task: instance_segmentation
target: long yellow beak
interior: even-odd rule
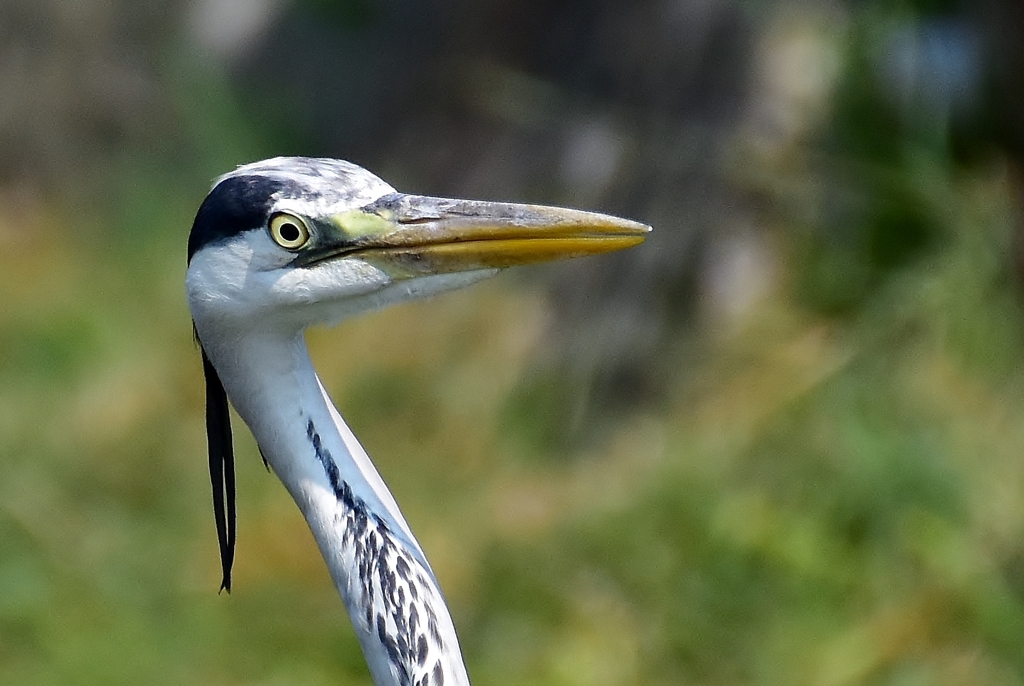
[[[651,228],[644,224],[603,214],[543,206],[446,199],[395,193],[386,196],[363,208],[332,216],[331,223],[338,233],[337,242],[313,255],[311,261],[349,255],[402,270],[410,274],[443,273],[514,266],[602,253],[634,246],[642,242]]]

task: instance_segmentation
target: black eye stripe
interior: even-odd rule
[[[188,261],[202,247],[217,243],[258,227],[266,222],[268,211],[272,205],[274,197],[282,193],[295,194],[282,180],[253,176],[227,178],[213,189],[200,206],[188,239]]]

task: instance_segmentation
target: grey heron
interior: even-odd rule
[[[594,213],[541,206],[446,199],[400,193],[372,173],[346,161],[294,157],[272,159],[245,165],[219,178],[199,208],[188,239],[187,298],[202,358],[207,391],[206,417],[211,479],[223,575],[221,588],[229,591],[235,540],[235,493],[232,439],[228,400],[251,430],[265,462],[285,485],[309,526],[351,620],[376,686],[460,686],[469,684],[453,623],[430,565],[383,480],[329,398],[310,361],[302,332],[312,324],[331,324],[361,312],[466,286],[511,266],[615,250],[639,244],[650,228],[640,223]]]

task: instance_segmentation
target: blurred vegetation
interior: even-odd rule
[[[460,293],[375,314],[308,336],[318,371],[403,506],[447,593],[475,685],[792,684],[834,685],[1021,684],[1024,680],[1024,328],[1020,302],[1021,152],[1005,70],[1021,61],[1012,3],[696,3],[443,3],[437,15],[425,3],[267,2],[247,41],[215,32],[218,3],[54,2],[5,2],[0,117],[0,472],[0,684],[370,684],[360,653],[306,526],[238,423],[239,545],[234,594],[217,597],[219,573],[207,485],[201,377],[182,291],[185,236],[210,178],[243,161],[286,152],[353,157],[408,190],[578,204],[631,214],[657,226],[650,243],[627,254],[508,276]],[[348,84],[303,93],[325,75],[305,73],[284,89],[267,56],[309,65],[320,46]],[[323,122],[352,104],[365,110],[339,130]],[[367,63],[344,61],[369,45],[380,49]]]

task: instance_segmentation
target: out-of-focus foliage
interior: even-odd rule
[[[239,424],[239,554],[233,595],[221,596],[206,474],[202,384],[182,291],[185,236],[210,178],[237,163],[272,154],[327,154],[355,158],[407,190],[577,204],[633,215],[656,224],[652,242],[622,255],[534,271],[309,333],[317,369],[403,506],[447,592],[475,685],[1021,684],[1024,680],[1024,334],[1018,273],[1022,150],[1011,69],[1022,60],[1015,4],[695,2],[329,2],[65,3],[10,0],[0,8],[0,149],[0,595],[0,684],[369,684],[361,655],[305,524]]]

